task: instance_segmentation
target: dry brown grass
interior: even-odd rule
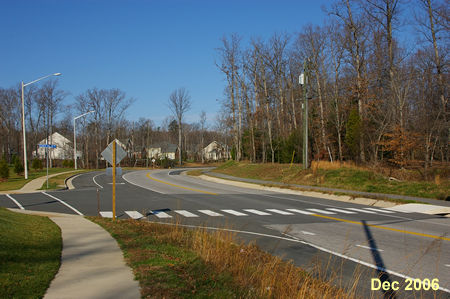
[[[234,233],[226,230],[218,230],[211,233],[206,229],[201,228],[189,232],[180,225],[171,225],[151,224],[161,226],[165,233],[159,237],[178,243],[182,240],[200,256],[207,263],[212,265],[219,273],[226,272],[231,274],[234,280],[241,288],[249,290],[248,297],[259,298],[356,298],[355,289],[351,287],[348,291],[334,287],[323,277],[314,277],[292,263],[284,261],[280,258],[261,251],[256,245],[252,244],[247,245],[237,240]],[[187,233],[191,237],[186,237]]]
[[[345,291],[332,285],[338,283],[342,274],[338,270],[330,276],[329,269],[318,264],[313,270],[311,274],[296,266],[291,262],[262,251],[254,244],[245,244],[237,239],[234,232],[224,229],[219,229],[212,232],[204,227],[188,228],[176,223],[150,223],[145,221],[127,220],[112,221],[108,219],[93,217],[91,219],[105,227],[118,241],[125,253],[128,264],[132,267],[134,272],[142,287],[141,292],[143,297],[160,298],[170,298],[181,294],[173,292],[173,287],[166,288],[155,283],[154,279],[159,278],[162,285],[167,275],[167,281],[172,281],[175,274],[164,268],[164,264],[151,266],[148,262],[155,259],[155,252],[159,252],[156,256],[163,256],[165,260],[174,260],[170,269],[188,269],[179,265],[176,260],[181,260],[191,252],[195,253],[208,267],[200,269],[212,269],[212,273],[193,271],[187,272],[185,276],[195,282],[204,281],[205,275],[209,275],[213,281],[219,277],[230,277],[233,285],[227,285],[236,298],[357,298],[357,287],[359,279],[357,274]],[[188,287],[182,290],[199,292],[194,288]]]
[[[317,169],[329,170],[333,170],[338,169],[345,167],[345,168],[362,169],[368,169],[356,165],[354,162],[348,161],[338,162],[340,161],[331,162],[318,160],[320,161],[313,160],[311,163],[311,169],[316,169],[317,172]]]

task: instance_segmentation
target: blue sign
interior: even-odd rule
[[[48,148],[56,148],[57,146],[56,145],[48,144],[39,144],[39,147]]]

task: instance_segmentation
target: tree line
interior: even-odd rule
[[[150,118],[141,118],[137,120],[128,120],[125,113],[135,100],[126,96],[124,91],[117,89],[105,89],[91,88],[75,97],[73,102],[69,103],[65,100],[69,93],[60,89],[57,80],[49,80],[41,85],[27,87],[24,94],[27,149],[29,161],[38,147],[39,142],[46,139],[51,144],[50,136],[56,131],[72,141],[73,137],[73,118],[89,111],[94,112],[76,120],[77,142],[77,150],[82,152],[82,157],[79,163],[80,167],[87,168],[102,168],[106,166],[106,162],[101,159],[101,153],[112,140],[116,138],[126,146],[128,154],[125,163],[133,166],[138,159],[146,159],[148,148],[155,145],[168,144],[181,144],[183,160],[201,161],[201,149],[213,140],[227,140],[217,129],[206,127],[206,115],[203,111],[199,116],[199,122],[186,123],[183,118],[183,114],[189,109],[190,101],[189,91],[182,88],[176,90],[169,96],[167,104],[173,111],[173,116],[169,116],[157,127]],[[22,128],[21,93],[20,85],[10,88],[0,88],[0,158],[11,164],[23,158]],[[54,166],[52,158],[50,154],[50,167]],[[63,161],[58,161],[58,166],[62,165]]]
[[[216,64],[226,79],[225,98],[222,104],[222,121],[232,135],[233,155],[235,160],[247,159],[253,162],[301,162],[303,115],[303,88],[307,89],[309,97],[309,140],[311,157],[316,159],[341,160],[351,160],[361,163],[375,163],[384,162],[404,166],[411,161],[421,161],[426,168],[436,160],[449,162],[448,83],[449,13],[448,1],[416,0],[407,3],[399,0],[337,0],[326,9],[327,19],[324,25],[306,25],[296,34],[276,33],[266,40],[256,37],[245,40],[237,34],[223,37]],[[404,41],[401,31],[407,30],[405,22],[415,23],[412,27],[416,33],[414,45]],[[301,73],[305,73],[308,82],[301,86],[298,80]]]

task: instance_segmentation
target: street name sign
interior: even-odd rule
[[[39,147],[46,148],[55,148],[58,146],[51,144],[39,144]]]

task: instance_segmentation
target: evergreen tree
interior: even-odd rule
[[[21,159],[15,159],[14,165],[14,169],[15,173],[19,175],[20,174],[24,172],[24,168],[20,160]]]
[[[9,177],[9,168],[7,163],[5,159],[1,159],[3,160],[0,160],[0,177],[3,179],[8,179]]]
[[[347,146],[349,150],[351,155],[351,159],[357,159],[359,154],[359,150],[361,125],[361,121],[357,110],[353,108],[350,112],[346,126],[346,133],[344,141]]]

